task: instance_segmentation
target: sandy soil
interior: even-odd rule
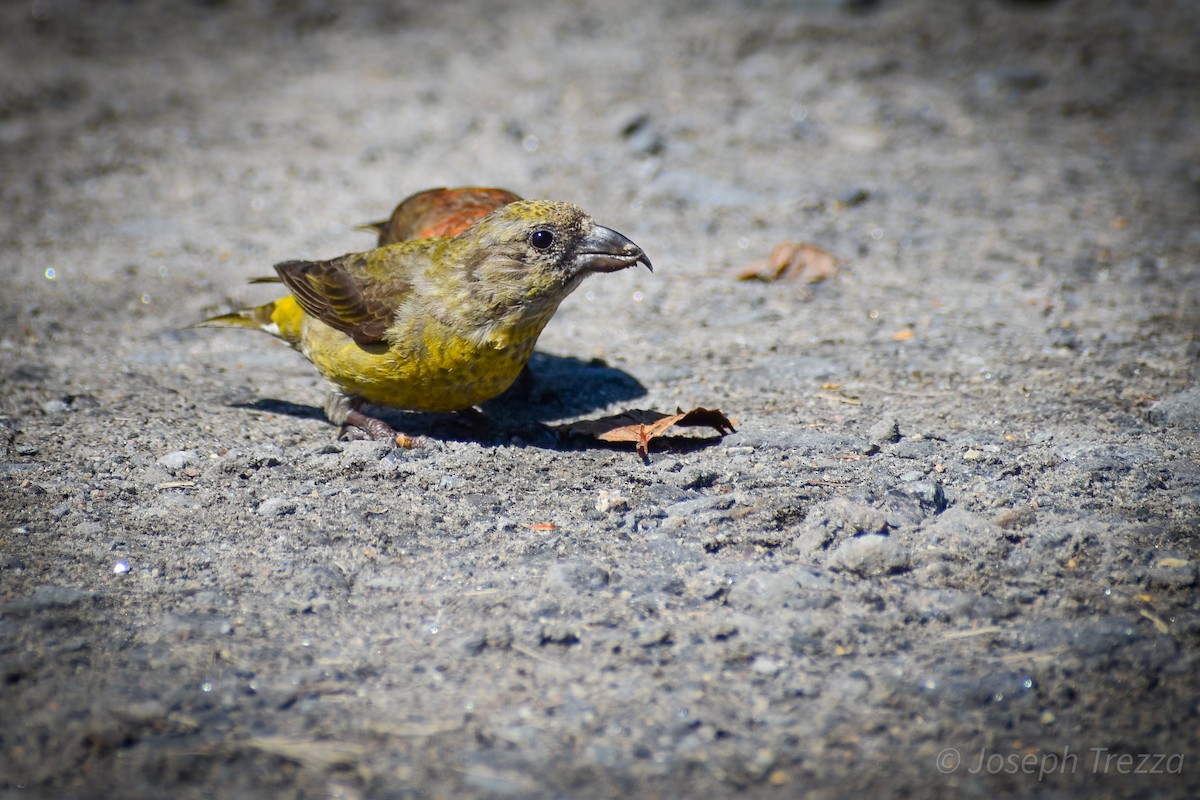
[[[0,789],[5,797],[529,797],[1196,796],[1200,791],[1200,469],[1197,288],[1200,275],[1200,15],[1192,2],[631,2],[382,4],[37,0],[0,6]],[[194,320],[272,295],[245,282],[283,259],[330,257],[371,245],[353,226],[381,217],[413,190],[468,184],[502,185],[527,196],[575,201],[646,248],[657,269],[590,278],[542,335],[532,389],[491,403],[483,428],[449,416],[389,415],[420,447],[339,441],[320,413],[321,384],[304,359],[263,335],[186,328]],[[549,426],[621,410],[718,407],[737,420],[736,435],[662,443],[644,464],[629,448],[559,438]],[[730,275],[786,239],[815,243],[844,259],[840,275],[821,284],[735,282]]]

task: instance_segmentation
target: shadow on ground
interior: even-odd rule
[[[618,403],[625,403],[646,395],[646,389],[636,378],[597,359],[587,361],[537,352],[532,357],[529,366],[506,392],[481,406],[483,412],[425,413],[376,408],[374,414],[405,434],[444,440],[484,442],[517,440],[522,443],[547,449],[612,447],[616,445],[576,436],[569,436],[550,426],[551,422],[588,415]],[[251,401],[232,400],[228,406],[305,419],[325,420],[322,408],[271,398],[258,398]],[[683,437],[671,437],[659,446],[689,449],[703,445],[706,440]]]

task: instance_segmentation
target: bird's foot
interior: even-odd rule
[[[396,441],[397,432],[383,420],[368,415],[356,410],[350,410],[346,415],[338,438],[344,441],[367,440],[374,440],[378,441],[389,440]]]

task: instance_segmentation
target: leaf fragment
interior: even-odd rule
[[[643,459],[648,458],[650,441],[674,426],[711,427],[723,436],[735,432],[734,423],[719,410],[698,407],[686,412],[679,408],[674,415],[652,410],[630,410],[616,415],[573,423],[563,427],[568,434],[588,437],[607,442],[634,442],[638,453]]]
[[[766,259],[752,263],[737,274],[737,279],[742,281],[755,280],[768,282],[787,280],[812,284],[831,278],[838,274],[841,260],[822,248],[803,242],[784,241],[777,245]]]

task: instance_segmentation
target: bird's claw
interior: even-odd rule
[[[345,441],[364,440],[374,440],[378,441],[389,440],[395,441],[396,431],[384,421],[352,409],[347,415],[338,439]]]

